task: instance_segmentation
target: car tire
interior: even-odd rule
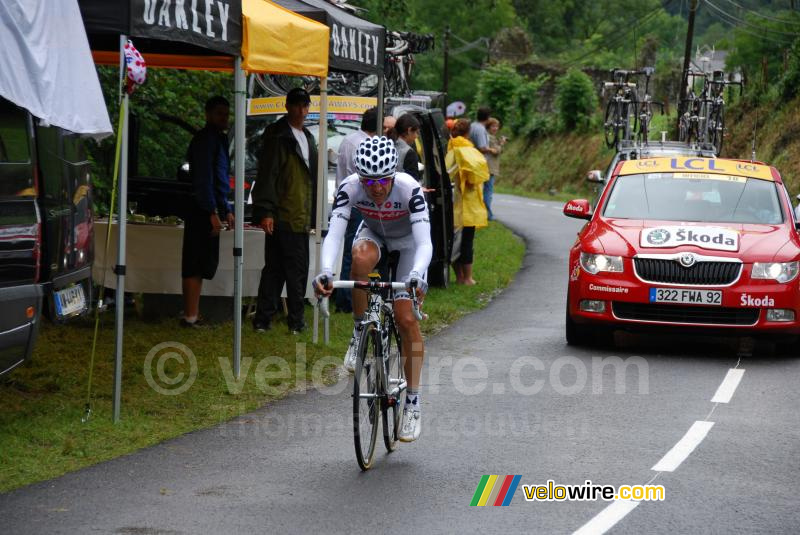
[[[574,346],[585,346],[590,345],[592,338],[592,330],[588,327],[576,323],[571,317],[567,305],[565,334],[567,345]]]

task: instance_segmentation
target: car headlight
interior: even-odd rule
[[[595,274],[601,272],[623,272],[623,262],[621,256],[612,256],[600,254],[594,254],[581,252],[580,257],[580,265],[585,271],[591,274]]]
[[[754,279],[761,279],[774,280],[780,283],[787,283],[795,279],[800,271],[800,262],[796,261],[790,262],[768,262],[770,263],[754,262],[751,277]]]

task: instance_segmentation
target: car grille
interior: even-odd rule
[[[699,261],[690,267],[684,267],[676,260],[668,259],[634,258],[634,264],[636,272],[641,279],[648,282],[693,285],[707,285],[711,286],[731,284],[738,278],[742,264],[738,262]]]
[[[620,302],[612,302],[613,314],[620,319],[674,323],[728,325],[753,325],[757,322],[759,315],[759,308],[740,308],[660,304]]]

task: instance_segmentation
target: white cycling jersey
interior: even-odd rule
[[[321,267],[323,272],[334,273],[334,263],[342,244],[352,208],[358,209],[363,217],[363,223],[373,235],[381,239],[391,252],[393,242],[402,242],[405,237],[413,236],[414,247],[414,258],[410,269],[424,276],[432,257],[433,248],[430,235],[430,225],[429,214],[422,189],[418,182],[406,173],[398,172],[395,176],[391,192],[381,206],[372,201],[365,188],[361,185],[357,174],[352,174],[341,183],[335,198],[328,233],[323,243],[321,255]],[[401,277],[408,273],[398,273]]]

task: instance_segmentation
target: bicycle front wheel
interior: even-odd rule
[[[353,396],[353,412],[354,438],[356,457],[360,468],[365,471],[371,467],[374,455],[379,422],[380,402],[378,395],[378,332],[374,323],[363,327],[358,346],[357,361],[354,375]]]
[[[387,378],[388,394],[381,406],[384,444],[388,452],[392,452],[397,448],[399,431],[401,423],[402,411],[405,403],[406,391],[406,382],[401,352],[401,340],[393,320],[389,318],[387,327],[389,332],[387,346],[384,351],[387,356]],[[395,388],[399,389],[395,394],[391,394]]]

